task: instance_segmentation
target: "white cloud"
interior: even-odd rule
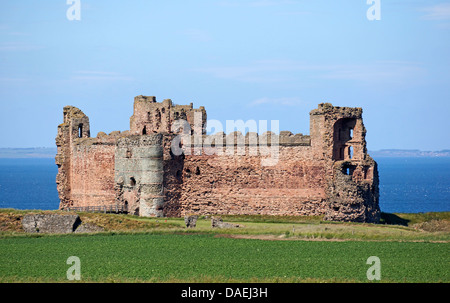
[[[440,4],[439,4],[423,8],[423,9],[420,10],[426,13],[422,18],[422,19],[427,20],[450,20],[450,3],[442,3]]]

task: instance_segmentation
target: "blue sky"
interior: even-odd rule
[[[369,21],[366,13],[371,6],[364,0],[303,1],[299,0],[135,1],[81,0],[81,20],[68,21],[66,12],[70,7],[65,0],[34,1],[30,0],[2,0],[0,6],[0,147],[53,147],[58,123],[62,123],[62,108],[66,105],[78,106],[90,117],[92,137],[100,131],[128,130],[134,95],[156,95],[158,102],[170,97],[177,104],[194,103],[194,107],[205,106],[209,119],[225,120],[279,120],[280,129],[309,135],[309,112],[324,101],[339,106],[363,107],[369,150],[392,148],[438,150],[450,148],[450,1],[414,0],[381,0],[381,20]]]

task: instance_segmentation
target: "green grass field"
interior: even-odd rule
[[[366,263],[367,257],[374,256],[380,257],[381,265],[382,281],[391,282],[450,282],[448,257],[449,243],[420,243],[345,241],[271,241],[217,237],[210,235],[144,234],[129,234],[127,235],[112,235],[8,238],[0,240],[0,275],[3,281],[67,281],[66,272],[69,267],[65,262],[70,255],[80,257],[82,280],[87,281],[213,281],[264,281],[268,282],[313,281],[352,281],[367,282],[366,272],[369,267]]]
[[[208,220],[198,220],[198,228],[186,230],[181,219],[147,219],[117,215],[81,214],[83,220],[112,227],[105,232],[96,234],[46,235],[26,235],[17,228],[18,215],[24,213],[2,211],[3,231],[0,238],[0,282],[67,282],[66,272],[71,265],[65,263],[70,256],[79,256],[81,264],[81,282],[369,282],[365,274],[370,266],[365,263],[370,256],[379,256],[381,264],[381,282],[450,282],[449,243],[449,231],[434,230],[428,231],[408,226],[323,222],[316,218],[260,218],[224,217],[229,221],[238,222],[246,226],[238,229],[213,230]],[[426,222],[410,215],[409,221],[422,226],[426,223],[435,221],[446,222],[448,214],[428,215]],[[128,226],[129,230],[119,230],[120,223]],[[440,229],[443,224],[432,224]]]

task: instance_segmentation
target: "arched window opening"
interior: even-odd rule
[[[136,181],[134,177],[131,177],[130,180],[130,186],[134,187],[136,185]]]
[[[199,167],[196,167],[196,172],[195,173],[196,175],[200,175],[200,171]]]
[[[142,135],[146,135],[147,133],[146,126],[144,126],[142,133]]]
[[[343,118],[336,121],[333,127],[333,132],[334,130],[333,137],[333,159],[338,161],[350,158],[348,152],[347,147],[350,145],[346,143],[351,140],[354,134],[354,127],[355,129],[357,119],[353,118]],[[341,150],[342,147],[346,150]]]
[[[349,150],[349,158],[352,159],[353,157],[353,148],[351,145],[348,150]]]

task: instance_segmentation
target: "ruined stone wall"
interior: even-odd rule
[[[114,156],[115,146],[114,142],[100,142],[94,137],[89,139],[78,139],[74,142],[71,159],[71,199],[73,204],[79,207],[94,206],[104,206],[115,205],[114,184],[114,168],[115,158]]]
[[[129,213],[142,216],[182,216],[186,214],[250,214],[287,215],[324,215],[327,220],[370,222],[378,222],[380,218],[377,163],[367,154],[362,108],[336,107],[326,102],[310,112],[310,136],[283,131],[279,135],[269,132],[263,134],[234,132],[230,134],[219,133],[212,135],[205,135],[206,113],[203,107],[195,110],[192,105],[174,105],[169,98],[158,104],[154,97],[137,96],[134,103],[134,113],[130,120],[130,131],[107,134],[100,132],[95,139],[90,137],[89,118],[80,110],[71,106],[64,107],[64,122],[58,126],[56,163],[58,167],[57,188],[61,202],[59,208],[112,205],[128,208]],[[180,135],[172,130],[172,126],[186,118],[188,126],[194,126],[199,119],[200,128]]]
[[[323,158],[327,163],[325,167],[327,168],[326,175],[330,177],[326,189],[328,204],[325,220],[342,221],[371,222],[378,222],[380,218],[379,197],[379,184],[377,164],[367,153],[365,136],[367,132],[362,121],[362,108],[336,107],[328,103],[324,103],[310,113],[311,121],[311,138],[313,149],[323,152]]]
[[[74,206],[78,207],[93,206],[114,205],[115,201],[114,190],[114,157],[115,141],[121,132],[114,132],[108,136],[103,133],[99,133],[97,138],[90,138],[90,128],[89,119],[82,111],[75,107],[71,106],[66,106],[63,111],[63,123],[58,126],[58,133],[56,138],[57,152],[55,160],[58,167],[58,173],[56,178],[57,188],[60,199],[60,209]]]
[[[333,164],[333,179],[328,183],[327,193],[329,204],[327,212],[325,214],[325,220],[336,221],[368,222],[370,223],[379,222],[380,218],[379,197],[379,181],[377,163],[367,155],[367,159],[359,162],[345,161],[338,161]]]
[[[179,199],[167,199],[165,206],[166,215],[182,215],[190,213],[203,214],[260,214],[283,215],[320,215],[326,212],[326,195],[325,190],[328,180],[325,174],[324,161],[315,159],[309,140],[309,136],[295,135],[289,132],[282,132],[280,136],[274,136],[276,140],[267,135],[259,136],[255,133],[256,145],[252,145],[251,134],[244,136],[237,132],[226,136],[219,134],[215,136],[216,141],[209,136],[204,136],[197,139],[191,137],[191,145],[190,150],[184,150],[188,154],[183,157],[182,165],[178,165],[176,170],[166,169],[176,181],[171,184],[178,184],[172,188]],[[230,155],[225,144],[230,135],[234,142]],[[273,156],[270,152],[271,148],[277,149],[276,161],[264,163],[264,159],[270,160]],[[205,141],[213,146],[204,146]],[[184,147],[188,144],[184,140]],[[219,141],[224,144],[218,146]],[[198,142],[203,142],[199,147]],[[275,141],[275,145],[270,144]]]
[[[174,180],[169,186],[175,200],[167,199],[165,204],[166,214],[179,216],[187,213],[208,214],[261,214],[284,215],[318,215],[325,214],[325,219],[343,221],[378,222],[380,212],[379,208],[378,175],[376,163],[367,154],[365,137],[366,131],[362,121],[362,108],[335,107],[330,104],[320,104],[318,109],[311,111],[311,136],[281,132],[279,136],[269,132],[259,136],[255,133],[248,133],[244,136],[237,131],[228,135],[221,133],[209,136],[190,136],[180,140],[184,150],[182,163],[178,162],[176,171],[171,167],[165,169],[166,173],[165,177]],[[273,165],[262,164],[266,160],[275,160],[270,152],[272,147],[277,147],[277,156]],[[174,161],[165,164],[172,166]]]
[[[177,105],[173,104],[171,99],[166,99],[161,102],[156,102],[156,97],[152,96],[138,96],[134,98],[133,115],[130,119],[130,133],[136,135],[145,135],[155,133],[170,133],[172,130],[172,125],[174,121],[181,120],[187,121],[191,130],[194,130],[195,114],[197,113],[200,120],[201,129],[199,133],[204,133],[206,125],[206,113],[205,109],[202,105],[197,109],[193,108],[193,104],[187,105]]]
[[[64,208],[73,205],[72,194],[72,158],[73,154],[72,150],[74,141],[78,138],[86,138],[90,137],[90,133],[89,118],[78,108],[71,106],[65,106],[63,110],[63,122],[58,127],[57,135],[55,139],[57,148],[57,153],[55,158],[55,162],[58,167],[58,173],[56,177],[57,190],[60,198],[60,208]]]

